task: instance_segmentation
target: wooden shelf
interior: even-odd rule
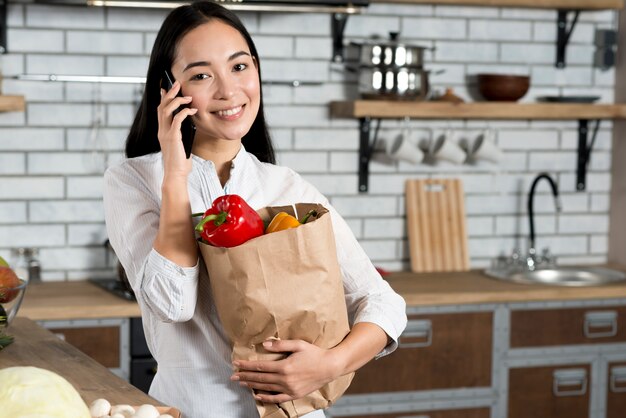
[[[381,118],[386,119],[408,117],[414,119],[472,119],[517,120],[536,119],[540,120],[626,119],[626,104],[604,104],[536,103],[522,104],[507,102],[494,102],[462,103],[458,104],[437,102],[423,102],[401,101],[357,100],[358,101],[331,102],[331,116],[341,118]]]
[[[446,5],[469,6],[500,7],[513,7],[545,9],[593,10],[620,9],[624,8],[624,0],[373,0],[374,3],[390,3],[413,4]]]
[[[7,112],[16,111],[23,112],[25,109],[25,101],[24,96],[16,96],[0,95],[0,112]]]

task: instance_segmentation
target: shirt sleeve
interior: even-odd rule
[[[191,319],[195,310],[199,272],[199,264],[193,267],[184,268],[168,260],[152,248],[158,230],[160,211],[158,197],[142,182],[141,177],[131,168],[123,164],[107,169],[104,178],[104,204],[107,233],[112,246],[124,269],[135,294],[142,309],[148,309],[162,322],[183,322]]]
[[[305,201],[318,202],[327,208],[331,216],[336,243],[338,259],[342,274],[346,302],[348,310],[349,320],[352,325],[362,322],[371,322],[382,328],[391,341],[375,358],[379,358],[392,352],[398,347],[398,340],[407,325],[406,305],[405,300],[391,288],[378,272],[341,215],[336,211],[325,197],[310,184],[302,180],[305,184],[303,188]]]

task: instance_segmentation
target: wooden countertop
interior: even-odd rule
[[[418,274],[402,272],[390,274],[386,278],[394,290],[403,296],[408,306],[426,306],[468,304],[523,302],[540,301],[558,301],[621,298],[626,298],[626,282],[602,286],[574,287],[539,285],[533,285],[510,283],[487,277],[480,271],[474,270],[467,272],[441,273],[428,273]],[[616,266],[608,266],[615,269],[625,270]]]
[[[72,281],[70,282],[53,282],[29,284],[26,291],[22,305],[18,313],[19,316],[27,317],[34,320],[58,320],[104,318],[117,318],[140,317],[140,311],[136,302],[125,300],[87,281]]]
[[[417,274],[406,272],[393,273],[385,277],[395,291],[402,295],[409,306],[424,306],[542,301],[561,300],[578,300],[620,298],[626,298],[626,283],[588,287],[570,287],[539,285],[532,285],[509,283],[486,277],[481,271],[475,270],[467,272],[439,273],[427,273]],[[31,284],[27,289],[22,306],[17,315],[35,320],[59,320],[140,317],[140,311],[137,303],[120,298],[87,281],[55,282]],[[608,266],[625,272],[624,267]]]
[[[15,366],[31,366],[43,368],[54,372],[66,378],[77,390],[87,404],[98,398],[105,398],[113,404],[120,404],[141,405],[147,403],[157,406],[159,402],[112,373],[106,368],[80,351],[29,319],[17,317],[6,331],[15,337],[15,342],[0,352],[0,369]]]

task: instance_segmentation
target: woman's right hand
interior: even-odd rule
[[[157,109],[158,117],[158,138],[161,148],[166,178],[172,176],[176,177],[181,176],[186,178],[191,170],[191,159],[186,159],[184,147],[182,142],[181,125],[184,119],[193,115],[198,111],[194,108],[182,108],[174,117],[173,112],[183,105],[189,105],[193,98],[189,96],[181,97],[177,95],[181,87],[179,82],[175,81],[171,89],[167,92],[161,88],[161,101]]]

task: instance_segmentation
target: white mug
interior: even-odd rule
[[[420,150],[416,144],[414,144],[406,134],[399,134],[393,139],[386,142],[386,152],[389,157],[396,160],[400,160],[415,164],[422,162],[424,158],[424,153]]]
[[[479,136],[474,142],[472,146],[470,155],[473,160],[484,160],[497,163],[503,158],[502,151],[496,146],[494,138],[495,134],[491,131],[486,131]]]
[[[456,164],[462,164],[467,158],[467,154],[455,140],[455,136],[452,130],[448,130],[431,142],[429,152],[433,160],[437,161],[438,160],[447,161]]]

